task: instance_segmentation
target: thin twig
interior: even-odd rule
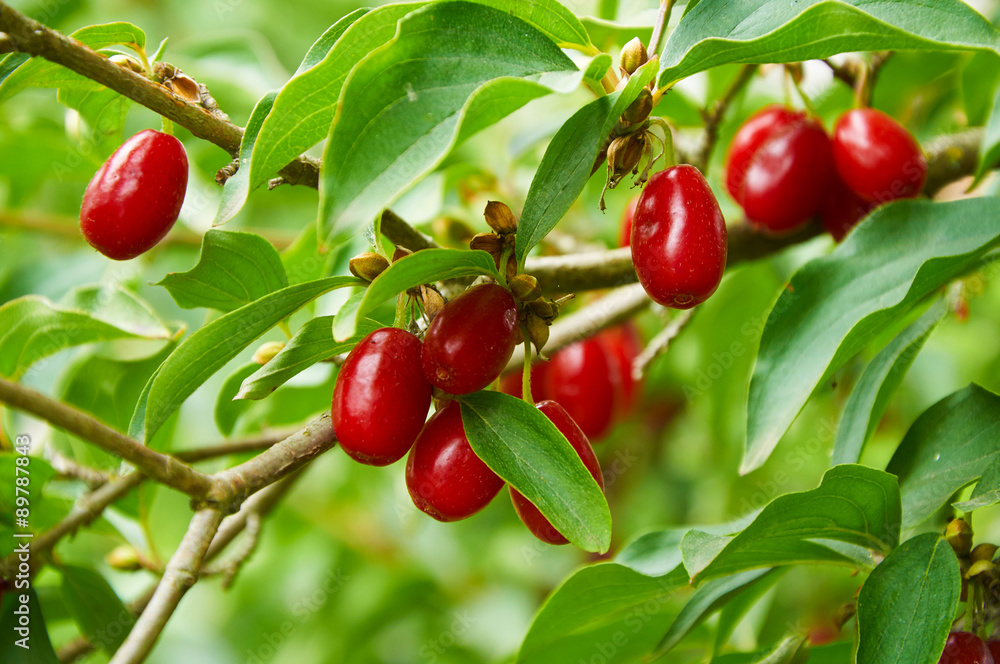
[[[698,308],[694,308],[677,313],[671,318],[669,324],[655,336],[650,341],[640,354],[634,359],[631,369],[633,380],[638,381],[642,380],[644,373],[653,360],[667,351],[670,344],[691,321]]]
[[[111,475],[107,473],[82,465],[53,449],[46,449],[46,458],[57,474],[56,479],[65,479],[85,482],[90,490],[97,489],[113,479]]]
[[[691,163],[704,173],[708,168],[713,150],[718,139],[719,126],[727,110],[736,97],[752,79],[759,66],[755,64],[749,64],[742,67],[739,73],[724,94],[711,108],[703,113],[705,123],[703,143],[695,160]]]

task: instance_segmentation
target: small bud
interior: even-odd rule
[[[620,58],[620,67],[627,73],[631,75],[640,67],[647,62],[647,50],[645,46],[639,38],[636,37],[631,40],[623,47]]]
[[[177,70],[176,74],[170,78],[166,78],[163,82],[176,96],[190,103],[201,103],[201,91],[197,83],[191,78]]]
[[[966,575],[970,579],[982,574],[991,572],[995,567],[992,561],[988,560],[980,560],[980,561],[973,563],[970,567]]]
[[[394,263],[403,258],[412,254],[412,251],[404,247],[397,246],[394,250],[392,257],[392,262]]]
[[[527,274],[520,274],[508,281],[508,285],[511,291],[516,298],[524,302],[529,302],[538,299],[541,295],[541,291],[537,279],[531,275]]]
[[[546,321],[550,322],[555,319],[558,313],[558,309],[549,301],[540,299],[531,302],[527,305],[530,312]]]
[[[508,283],[516,277],[517,273],[517,262],[515,257],[512,252],[508,257],[506,268],[506,272],[505,277]]]
[[[998,549],[996,545],[989,543],[981,543],[972,549],[970,556],[971,561],[974,563],[982,561],[993,561],[996,556]]]
[[[124,571],[135,571],[142,568],[137,551],[131,545],[122,545],[112,550],[106,557],[106,561],[111,568]]]
[[[973,533],[972,529],[964,519],[956,518],[949,522],[946,529],[944,537],[952,547],[958,556],[963,556],[969,554],[972,548]]]
[[[542,349],[547,342],[549,337],[549,324],[544,320],[537,316],[528,314],[526,321],[526,326],[529,338],[538,355],[544,359],[542,353]]]
[[[252,361],[262,366],[270,361],[283,349],[285,344],[279,341],[270,341],[261,345],[255,352],[252,358]]]
[[[494,256],[495,260],[498,261],[503,247],[503,243],[499,237],[493,233],[480,233],[473,237],[470,243],[470,249],[477,250],[482,250],[487,252]]]
[[[349,269],[352,274],[361,279],[371,282],[383,272],[389,265],[386,258],[374,252],[365,252],[353,258],[349,261]]]
[[[128,69],[137,73],[144,73],[143,67],[136,59],[124,54],[116,54],[109,57],[109,61],[125,69]]]
[[[424,311],[430,321],[437,315],[445,305],[444,297],[434,289],[423,285],[420,287],[421,301],[423,305]]]
[[[609,147],[607,155],[609,172],[608,181],[608,186],[613,189],[628,173],[637,171],[637,167],[646,148],[645,136],[631,134],[614,139]]]
[[[642,88],[638,96],[623,113],[621,118],[625,123],[632,124],[639,123],[645,121],[648,117],[653,108],[652,92],[647,88]]]
[[[501,235],[517,233],[517,221],[511,209],[504,203],[497,201],[489,201],[485,209],[484,214],[487,224],[497,233]]]

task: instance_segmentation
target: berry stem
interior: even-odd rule
[[[531,382],[531,343],[526,331],[524,334],[524,359],[522,373],[522,399],[531,406],[535,405],[533,397]]]
[[[280,330],[290,339],[291,339],[293,335],[289,326],[287,318],[286,320],[282,320],[277,324]]]
[[[504,288],[508,288],[506,272],[507,272],[507,267],[512,251],[512,247],[506,246],[503,250],[500,263],[499,271],[500,283]]]
[[[818,114],[812,101],[802,88],[801,84],[786,67],[785,72],[787,80],[790,80],[794,88],[808,112],[812,116],[818,117]]]
[[[406,306],[407,295],[404,293],[400,293],[397,297],[396,309],[393,327],[401,329],[405,329],[406,325]]]
[[[647,52],[647,57],[650,59],[658,55],[674,4],[676,0],[661,0],[659,10],[654,27],[654,31]]]
[[[165,134],[173,136],[174,134],[174,126],[172,121],[164,116],[161,116],[161,132]]]

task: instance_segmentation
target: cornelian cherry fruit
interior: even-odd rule
[[[1000,662],[1000,640],[993,639],[987,642],[987,648],[994,660],[994,662]]]
[[[778,106],[769,106],[751,117],[738,131],[727,156],[725,180],[728,191],[744,210],[749,221],[763,230],[774,233],[788,232],[805,223],[818,212],[823,203],[834,168],[830,141],[821,124],[802,113]]]
[[[178,218],[185,195],[188,176],[188,161],[183,145],[175,137],[152,130],[143,130],[125,141],[100,168],[89,183],[84,195],[81,210],[81,231],[87,242],[105,256],[114,260],[128,260],[146,252],[164,237]]]
[[[875,208],[876,204],[864,200],[844,184],[841,178],[835,173],[831,179],[831,183],[821,210],[821,219],[824,227],[838,243],[842,241],[853,227],[870,212]]]
[[[716,199],[703,175],[692,165],[679,165],[656,173],[648,181],[637,205],[631,232],[631,253],[639,281],[651,298],[662,305],[680,309],[688,309],[704,301],[715,292],[724,274],[727,251],[727,234],[725,221]]]
[[[553,400],[539,402],[536,407],[551,420],[562,434],[566,437],[602,490],[604,490],[604,481],[600,465],[585,434],[564,408]],[[555,545],[565,544],[569,542],[529,500],[511,486],[510,495],[516,512],[523,523],[541,541]]]
[[[459,395],[474,392],[485,387],[498,377],[510,358],[516,345],[521,341],[516,303],[510,292],[498,284],[484,284],[467,290],[446,304],[433,320],[424,337],[422,356],[423,368],[428,381],[448,393]]]
[[[838,173],[848,187],[864,200],[874,203],[882,203],[901,198],[915,197],[922,191],[927,175],[927,163],[919,145],[910,133],[890,116],[870,107],[848,111],[836,123],[833,140],[833,155]]]
[[[421,510],[439,521],[446,522],[464,519],[483,509],[499,492],[504,483],[473,451],[465,434],[459,402],[451,401],[429,419],[411,449],[406,465],[406,485],[414,504]]]
[[[994,659],[984,642],[977,636],[968,632],[951,632],[948,637],[945,647],[938,664],[995,664]]]
[[[369,465],[384,466],[401,459],[411,447],[424,424],[431,401],[432,390],[423,373],[420,359],[421,343],[412,333],[396,328],[382,328],[371,333],[355,346],[342,366],[335,385],[331,412],[333,429],[343,450],[353,459]]]
[[[576,423],[588,439],[597,442],[609,432],[614,423],[622,393],[618,368],[606,347],[596,336],[570,344],[553,355],[543,375],[542,393],[546,398],[557,402]]]
[[[631,321],[622,325],[604,330],[597,337],[611,360],[612,372],[618,376],[618,383],[621,388],[621,415],[627,415],[634,409],[638,394],[641,389],[641,384],[634,379],[632,373],[632,366],[641,349],[641,340],[635,326]]]

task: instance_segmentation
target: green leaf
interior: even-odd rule
[[[670,36],[663,52],[659,85],[663,86],[716,66],[731,63],[795,62],[826,57],[844,52],[888,50],[989,50],[1000,53],[1000,34],[986,19],[960,0],[927,0],[916,4],[895,0],[803,0],[796,2],[781,0],[723,0],[699,3],[688,11]]]
[[[135,623],[135,619],[105,579],[95,571],[86,568],[66,565],[61,567],[62,577],[61,591],[64,599],[82,633],[92,645],[101,648],[109,655],[114,654],[121,646]]]
[[[874,570],[862,587],[858,598],[857,615],[860,636],[857,657],[857,664],[935,664],[941,656],[961,595],[961,576],[958,561],[951,547],[936,534],[926,533],[909,540],[894,551]]]
[[[350,351],[365,335],[383,326],[372,319],[363,319],[358,326],[358,335],[339,343],[333,337],[334,316],[320,316],[307,321],[286,344],[282,350],[266,364],[260,367],[244,380],[233,398],[255,400],[264,398],[293,377],[314,364]]]
[[[1000,438],[1000,397],[974,384],[948,396],[927,409],[912,425],[885,469],[899,478],[904,513],[903,526],[909,528],[920,524],[946,503],[955,492],[980,477],[984,470],[1000,458],[997,442]]]
[[[532,502],[562,535],[585,551],[604,552],[610,547],[611,515],[604,494],[568,441],[541,411],[514,397],[497,392],[478,392],[461,397],[462,418],[470,445],[477,455],[498,475]]]
[[[217,396],[214,411],[214,419],[217,427],[224,436],[231,435],[239,418],[253,403],[235,399],[243,381],[259,369],[260,365],[255,362],[248,362],[235,370],[225,380]]]
[[[252,186],[253,169],[252,164],[259,133],[271,112],[278,93],[271,91],[264,95],[255,105],[241,139],[239,163],[237,171],[225,182],[213,226],[219,226],[234,218],[246,202],[251,191],[260,185]],[[291,160],[290,158],[275,168],[263,179],[265,180]]]
[[[411,13],[400,21],[395,38],[360,62],[346,79],[324,154],[320,178],[320,237],[334,246],[367,225],[423,175],[435,168],[455,144],[513,112],[529,101],[555,90],[570,92],[578,86],[583,74],[548,37],[521,19],[491,7],[462,1],[434,3]]]
[[[213,229],[204,234],[198,263],[186,272],[168,274],[156,284],[165,287],[179,307],[187,309],[203,307],[228,312],[246,305],[289,285],[280,257],[270,242],[257,234]]]
[[[749,391],[747,421],[747,448],[741,471],[747,473],[763,464],[803,407],[812,391],[885,328],[934,290],[967,271],[1000,242],[1000,198],[982,198],[943,203],[913,200],[895,202],[873,211],[832,254],[811,261],[796,273],[774,306],[764,328]]]
[[[602,50],[608,51],[616,47],[620,47],[635,37],[639,37],[644,44],[650,44],[653,29],[649,24],[640,26],[617,22],[607,17],[599,18],[591,16],[585,16],[580,19],[594,44]]]
[[[990,170],[996,167],[1000,159],[1000,88],[998,86],[989,118],[986,125],[979,151],[979,158],[975,175],[977,181],[981,178]]]
[[[981,126],[985,124],[989,116],[1000,81],[1000,58],[995,54],[989,51],[982,51],[974,54],[965,66],[961,70],[961,88],[966,121],[969,126]]]
[[[780,496],[767,505],[750,525],[732,538],[719,538],[694,530],[685,535],[681,545],[685,566],[695,581],[725,576],[756,568],[809,563],[841,564],[861,568],[871,562],[871,552],[886,553],[898,544],[901,515],[899,492],[895,478],[886,473],[859,465],[842,465],[829,469],[817,489]],[[708,551],[721,546],[721,550],[709,559]]]
[[[595,650],[595,644],[609,642],[619,657],[626,658],[630,651],[635,655],[631,661],[638,661],[655,643],[656,634],[651,630],[643,631],[643,626],[652,622],[652,627],[656,627],[655,617],[671,608],[671,600],[677,591],[687,587],[687,575],[680,565],[666,576],[650,577],[617,563],[602,563],[581,569],[570,577],[550,595],[536,616],[521,646],[516,660],[517,664],[550,664],[554,662],[576,662],[580,658],[589,661]]]
[[[0,83],[0,102],[29,87],[59,87],[74,86],[92,89],[99,86],[93,81],[40,57],[35,57],[18,67]],[[117,22],[108,24],[88,26],[74,32],[69,37],[94,50],[117,45],[145,47],[145,33],[131,23]]]
[[[77,110],[90,129],[84,139],[88,147],[94,150],[97,157],[104,159],[119,147],[123,140],[122,130],[132,101],[109,88],[100,87],[96,89],[60,89],[57,94],[58,101],[66,106]]]
[[[95,342],[121,338],[167,339],[171,336],[169,331],[144,302],[129,292],[116,287],[87,286],[75,289],[58,305],[43,297],[31,295],[12,300],[0,307],[0,374],[16,380],[36,362],[66,348]]]
[[[130,425],[130,436],[149,441],[172,413],[207,379],[273,326],[318,296],[335,289],[360,284],[360,280],[349,277],[330,277],[284,288],[222,316],[196,331],[182,343],[161,366],[151,380],[146,398],[140,399]]]
[[[378,306],[411,288],[441,280],[484,275],[500,279],[493,259],[487,252],[453,249],[426,249],[412,254],[394,262],[373,281],[361,297],[353,298],[346,303],[337,315],[337,325],[333,333],[337,340],[345,340],[355,335],[357,323],[364,317],[372,313]]]
[[[967,512],[1000,503],[1000,455],[996,460],[984,471],[969,500],[953,504],[956,509]]]
[[[529,251],[549,233],[579,196],[592,174],[594,163],[605,140],[623,112],[636,98],[645,85],[655,77],[657,62],[651,61],[635,72],[621,92],[597,99],[580,109],[561,127],[548,146],[531,184],[518,226],[516,242],[516,254],[519,265],[523,266]]]
[[[0,631],[5,635],[0,644],[0,660],[6,664],[60,664],[50,640],[43,613],[34,588],[29,587],[26,591],[4,593],[2,603],[2,614],[0,614]],[[30,620],[29,635],[18,634],[19,617],[14,610],[26,606]],[[21,604],[20,599],[25,594],[28,598],[27,604]]]
[[[938,299],[920,318],[905,329],[880,351],[868,365],[855,386],[844,408],[844,414],[839,424],[831,461],[832,465],[858,462],[863,448],[875,430],[888,405],[889,400],[900,384],[925,342],[947,311],[944,299]]]

